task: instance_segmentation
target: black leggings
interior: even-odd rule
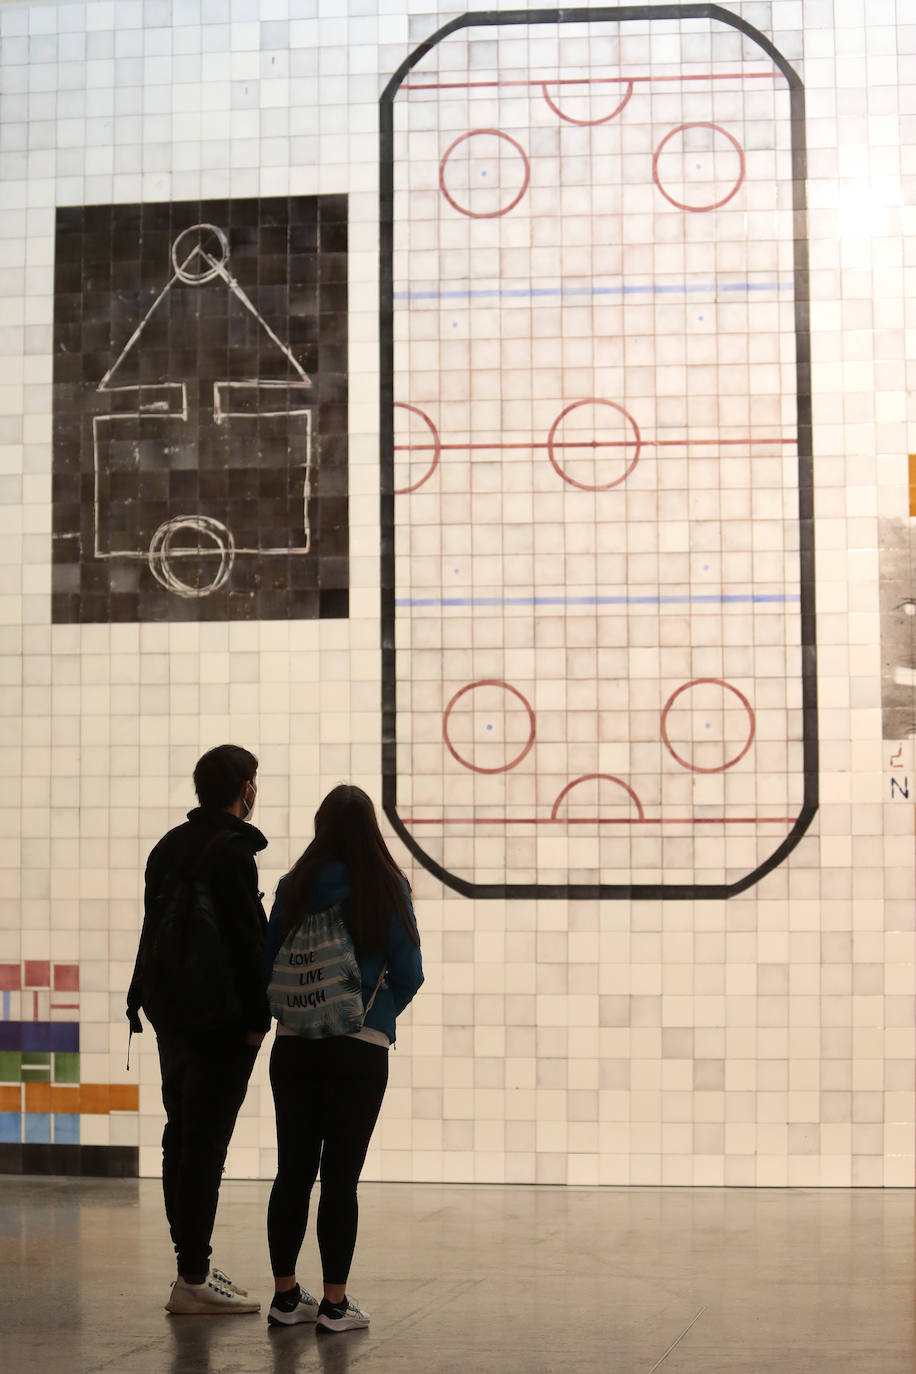
[[[387,1085],[389,1052],[381,1046],[344,1036],[312,1040],[291,1036],[276,1036],[271,1054],[270,1073],[276,1112],[279,1169],[270,1196],[267,1221],[272,1273],[279,1278],[294,1274],[307,1223],[310,1194],[321,1164],[321,1191],[317,1217],[317,1236],[325,1283],[346,1284],[355,1246],[358,1220],[357,1184]]]

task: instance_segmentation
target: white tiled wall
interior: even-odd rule
[[[139,1144],[142,1173],[156,1173],[161,1126],[155,1046],[144,1036],[128,1077],[123,1002],[139,926],[142,865],[150,847],[193,803],[189,774],[203,749],[230,739],[254,749],[261,761],[257,822],[269,837],[261,878],[267,893],[308,838],[315,805],[332,784],[348,778],[380,797],[381,715],[379,556],[378,98],[408,53],[457,13],[409,0],[149,0],[1,3],[0,16],[0,959],[79,962],[82,1080],[140,1083],[140,1114],[82,1116],[83,1144]],[[365,1172],[369,1178],[590,1184],[911,1185],[915,1182],[914,799],[889,788],[891,753],[913,768],[912,740],[882,740],[878,517],[909,518],[908,452],[916,451],[916,14],[905,0],[737,0],[729,7],[769,36],[802,77],[807,91],[821,807],[809,832],[783,865],[731,901],[470,900],[448,890],[391,841],[412,878],[428,982],[402,1027],[386,1102]],[[55,206],[346,192],[350,217],[350,619],[334,622],[51,625],[51,410]],[[264,1054],[229,1151],[232,1176],[270,1177],[275,1151]]]

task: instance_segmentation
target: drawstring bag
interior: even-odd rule
[[[340,903],[320,912],[306,914],[301,923],[285,940],[275,958],[267,993],[272,1015],[286,1028],[305,1038],[322,1038],[354,1034],[361,1030],[388,969],[383,967],[368,1003],[363,1007],[361,973],[351,936],[343,917]]]

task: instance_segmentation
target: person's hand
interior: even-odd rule
[[[245,1043],[250,1046],[259,1047],[265,1038],[266,1032],[260,1031],[247,1031],[245,1038]]]

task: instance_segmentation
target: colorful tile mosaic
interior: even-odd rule
[[[0,1023],[0,1144],[80,1144],[80,1117],[139,1111],[139,1089],[137,1085],[80,1082],[79,965],[27,959],[20,964],[0,963],[0,996],[3,1008]],[[34,1012],[34,1019],[11,1019],[15,996],[15,1011]]]

